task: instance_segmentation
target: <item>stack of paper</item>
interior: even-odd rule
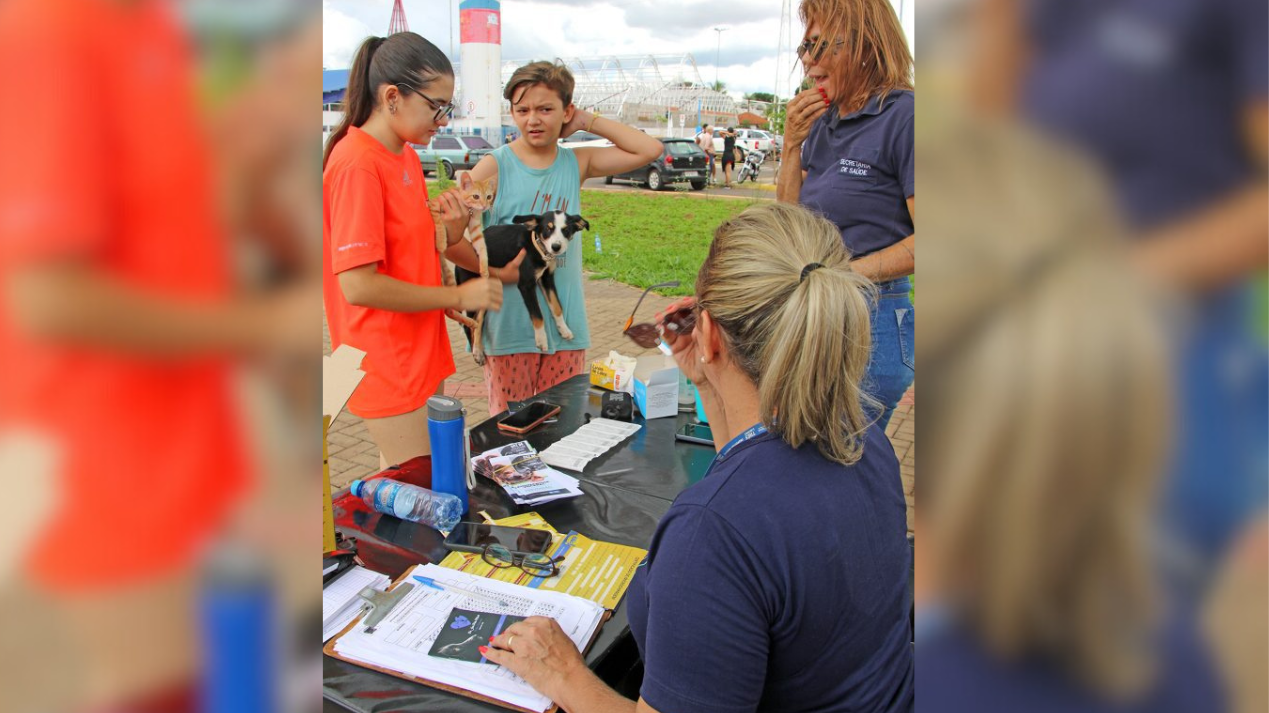
[[[431,577],[442,586],[462,587],[505,602],[508,606],[500,607],[483,598],[476,599],[457,591],[415,585],[375,628],[374,633],[368,633],[358,624],[332,644],[336,653],[345,658],[395,671],[430,682],[456,687],[534,711],[546,711],[553,703],[505,668],[486,662],[473,662],[428,655],[448,621],[453,627],[455,608],[469,621],[473,612],[510,617],[546,616],[555,619],[580,650],[584,648],[602,622],[605,610],[593,602],[560,593],[535,590],[494,580],[487,580],[429,564],[416,566],[403,581],[410,582],[412,576],[421,575]]]
[[[640,429],[641,425],[608,419],[593,419],[572,434],[551,445],[540,454],[541,460],[553,466],[581,472],[590,461],[607,451]]]
[[[512,444],[489,450],[472,459],[473,470],[501,485],[517,505],[536,505],[560,499],[582,495],[577,479],[549,467],[527,441],[520,441]]]
[[[362,602],[358,595],[363,588],[369,586],[382,591],[386,589],[390,581],[388,576],[355,565],[332,582],[323,590],[323,643],[347,626],[360,611]]]

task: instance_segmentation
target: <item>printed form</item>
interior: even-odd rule
[[[521,679],[500,666],[447,659],[428,655],[451,611],[456,608],[492,613],[552,617],[580,649],[584,648],[601,623],[606,610],[593,602],[560,593],[533,589],[483,578],[430,564],[417,566],[401,581],[414,584],[413,588],[369,634],[359,623],[335,641],[335,651],[342,656],[419,678],[460,688],[531,710],[544,711],[553,705],[549,699],[539,694]],[[412,576],[431,576],[438,584],[462,587],[507,603],[504,607],[454,591],[443,591],[413,582]]]

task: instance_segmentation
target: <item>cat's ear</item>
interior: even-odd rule
[[[457,173],[458,183],[458,188],[465,191],[473,189],[473,180],[469,171],[462,171]]]

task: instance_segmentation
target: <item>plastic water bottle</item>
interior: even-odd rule
[[[437,493],[425,488],[385,478],[378,478],[367,481],[354,480],[349,490],[353,495],[360,498],[375,510],[401,518],[421,523],[438,530],[449,531],[459,522],[462,513],[461,504],[456,496],[446,493]]]
[[[595,249],[596,253],[602,253],[602,246],[600,234],[596,233],[594,242],[595,244]]]
[[[429,398],[427,402],[429,435],[432,448],[432,489],[438,493],[448,493],[459,499],[463,515],[468,511],[467,471],[469,464],[464,419],[465,411],[460,400],[447,396],[437,395]]]
[[[691,409],[694,405],[695,401],[695,387],[682,371],[681,369],[679,373],[678,396],[678,404],[681,410],[685,408]]]

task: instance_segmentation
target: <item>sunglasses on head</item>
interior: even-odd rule
[[[696,312],[694,307],[684,307],[666,315],[660,325],[649,322],[632,325],[634,316],[648,292],[657,287],[674,287],[679,285],[678,280],[653,285],[646,289],[639,299],[631,315],[626,322],[623,333],[639,346],[645,348],[656,348],[661,341],[665,341],[667,345],[673,346],[678,337],[690,334],[696,324]]]

